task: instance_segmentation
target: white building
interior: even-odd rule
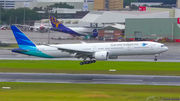
[[[7,9],[11,8],[15,8],[15,3],[24,2],[36,2],[36,0],[0,0],[0,4],[3,8]],[[23,4],[22,7],[24,6]]]
[[[51,12],[54,13],[57,11],[57,13],[76,13],[78,11],[82,11],[82,9],[73,9],[61,8],[53,8]]]
[[[84,2],[84,0],[37,0],[37,2]]]
[[[131,5],[133,5],[133,4],[137,6],[141,6],[145,5],[150,6],[158,6],[163,4],[163,2],[131,2]]]
[[[177,8],[180,8],[180,0],[177,0],[176,4]]]
[[[125,23],[125,19],[130,18],[169,18],[169,11],[93,11],[89,12],[86,16],[81,19],[81,21],[85,22],[100,23]]]
[[[60,2],[69,4],[70,5],[74,6],[75,9],[82,9],[82,11],[84,6],[85,8],[84,4],[85,6],[86,4],[86,10],[90,11],[93,10],[94,4],[94,0],[0,0],[0,4],[1,4],[3,8],[7,9],[11,8],[15,8],[24,7],[24,4],[25,2],[28,3],[28,7],[31,9],[35,7],[44,7],[55,4],[56,3],[60,3]]]

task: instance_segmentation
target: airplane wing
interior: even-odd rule
[[[87,50],[89,51],[86,50],[77,50],[71,49],[63,48],[55,47],[59,49],[57,50],[59,50],[71,53],[79,53],[90,54],[95,52],[92,51]]]
[[[82,44],[86,44],[86,42],[82,41],[81,42]]]
[[[87,57],[87,56],[95,54],[94,53],[94,51],[90,50],[82,50],[72,49],[61,47],[54,46],[50,46],[50,47],[54,47],[57,48],[57,49],[62,51],[63,52],[67,52],[71,54],[74,54],[74,52],[77,56],[77,58],[83,57]]]

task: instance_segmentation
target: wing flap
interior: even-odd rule
[[[89,51],[86,50],[78,50],[65,48],[55,47],[59,49],[57,50],[59,50],[71,53],[76,53],[80,54],[81,53],[86,54],[90,54],[94,52],[92,51],[87,50]]]

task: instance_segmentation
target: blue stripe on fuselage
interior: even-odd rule
[[[20,46],[24,48],[23,49],[19,48],[13,49],[12,52],[19,53],[27,55],[35,56],[39,57],[48,58],[55,58],[55,57],[48,55],[42,52],[38,49],[35,47],[23,45]]]

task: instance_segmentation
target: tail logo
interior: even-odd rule
[[[149,45],[146,43],[142,43],[142,47],[143,46]]]
[[[97,31],[97,29],[94,29],[93,32],[96,33]]]
[[[59,24],[61,24],[56,18],[51,16],[50,19],[52,23],[56,25],[56,28],[58,28]]]

